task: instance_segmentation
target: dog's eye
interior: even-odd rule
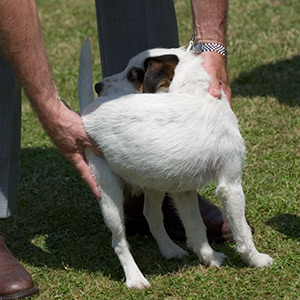
[[[136,82],[143,83],[145,73],[143,69],[139,68],[131,68],[127,75],[127,79],[131,82],[133,83]]]

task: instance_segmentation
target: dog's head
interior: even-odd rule
[[[200,55],[196,55],[191,52],[187,52],[182,48],[165,49],[157,48],[142,52],[130,60],[125,70],[115,75],[106,78],[94,86],[98,96],[124,95],[128,94],[141,93],[173,92],[180,93],[191,94],[201,96],[208,91],[210,78],[206,71],[202,68],[202,59]]]
[[[130,60],[125,70],[115,75],[106,78],[94,86],[98,96],[107,96],[113,94],[120,94],[122,95],[136,93],[146,93],[167,92],[174,76],[175,69],[180,60],[180,58],[185,52],[181,49],[154,49],[145,51],[134,57]]]
[[[171,54],[167,54],[159,56],[153,57],[149,57],[145,59],[143,64],[143,68],[133,67],[128,71],[127,76],[128,81],[136,88],[138,92],[145,93],[154,93],[160,91],[166,91],[169,87],[174,76],[174,71],[179,61],[178,56]]]

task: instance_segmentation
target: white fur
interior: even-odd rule
[[[245,262],[254,267],[262,267],[272,264],[272,258],[257,251],[253,243],[251,232],[244,215],[244,197],[241,185],[242,168],[245,152],[243,140],[240,134],[237,119],[229,106],[224,94],[221,99],[215,99],[208,93],[209,77],[201,65],[201,57],[186,52],[182,49],[155,49],[141,53],[132,59],[124,71],[103,81],[105,97],[98,98],[83,110],[82,119],[87,133],[99,146],[105,155],[105,159],[96,155],[90,150],[86,148],[86,154],[91,170],[97,181],[102,194],[101,207],[106,224],[111,229],[113,237],[113,246],[125,272],[127,286],[138,288],[151,286],[139,270],[130,253],[125,234],[123,210],[123,181],[136,188],[141,189],[145,194],[144,212],[152,233],[158,244],[163,256],[168,258],[181,257],[188,253],[173,242],[168,236],[164,228],[161,207],[165,192],[170,193],[174,201],[185,228],[187,237],[187,243],[198,256],[200,261],[207,266],[220,266],[226,258],[224,254],[213,251],[208,242],[205,228],[198,206],[196,190],[215,180],[217,184],[217,193],[221,199],[239,252]],[[164,54],[175,54],[180,58],[168,93],[139,94],[125,77],[131,66],[142,66],[145,58]]]

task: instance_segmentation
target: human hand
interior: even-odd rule
[[[223,90],[231,107],[231,91],[228,79],[226,68],[226,59],[221,55],[219,53],[206,51],[208,52],[201,52],[201,56],[203,60],[202,66],[207,72],[210,75],[211,79],[210,85],[208,90],[211,95],[217,98],[221,98],[221,90]]]
[[[41,119],[43,126],[62,155],[70,161],[73,166],[78,172],[82,179],[87,183],[91,190],[99,201],[101,198],[101,193],[96,182],[89,169],[84,154],[85,147],[91,147],[98,155],[102,155],[100,151],[88,137],[84,129],[81,118],[78,114],[69,109],[63,104],[59,102],[56,108],[49,113],[49,117]]]

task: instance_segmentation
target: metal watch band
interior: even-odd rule
[[[227,56],[227,52],[226,47],[220,44],[216,43],[196,43],[195,45],[194,43],[192,50],[196,53],[200,53],[209,51],[212,52],[216,52],[222,55],[226,58]]]

